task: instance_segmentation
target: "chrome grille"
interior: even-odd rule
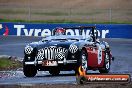
[[[63,57],[58,57],[58,53],[60,56],[60,53],[64,53],[62,54],[66,56],[62,56],[65,57],[66,57],[68,50],[64,48],[60,47],[52,46],[49,47],[45,47],[44,49],[40,49],[38,52],[37,57],[37,59],[42,60],[43,59],[52,60],[56,59],[60,60],[58,59],[62,60],[62,58]]]

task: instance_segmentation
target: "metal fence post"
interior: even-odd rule
[[[28,20],[30,23],[31,19],[31,11],[30,0],[28,0]]]
[[[110,7],[109,12],[109,21],[111,24],[112,20],[112,9]]]
[[[29,6],[29,23],[31,20],[31,8]]]

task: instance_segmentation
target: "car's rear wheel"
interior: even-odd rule
[[[110,57],[107,51],[105,54],[105,59],[104,68],[99,70],[100,73],[108,73],[110,70]]]
[[[54,76],[55,76],[59,75],[60,71],[59,69],[51,69],[53,70],[49,70],[49,73]]]
[[[37,71],[36,66],[32,65],[24,65],[23,68],[24,75],[27,77],[34,77],[37,73]]]

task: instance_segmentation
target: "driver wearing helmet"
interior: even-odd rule
[[[65,29],[63,28],[56,28],[55,35],[58,35],[56,36],[61,35],[65,35]]]

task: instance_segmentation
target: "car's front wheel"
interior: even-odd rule
[[[88,69],[87,65],[88,67],[87,60],[87,54],[86,50],[82,50],[80,58],[81,60],[81,65],[84,70],[87,71],[87,67]]]
[[[99,70],[100,73],[108,73],[110,70],[110,57],[107,51],[105,54],[105,57],[104,68]]]
[[[34,77],[37,73],[37,71],[36,66],[32,65],[24,65],[23,68],[24,75],[27,77]]]
[[[77,73],[75,74],[79,74],[79,67],[82,66],[82,67],[86,72],[88,69],[88,62],[87,64],[88,56],[86,50],[83,49],[80,54],[80,58],[78,63],[78,65],[79,63],[78,68],[75,72]]]

